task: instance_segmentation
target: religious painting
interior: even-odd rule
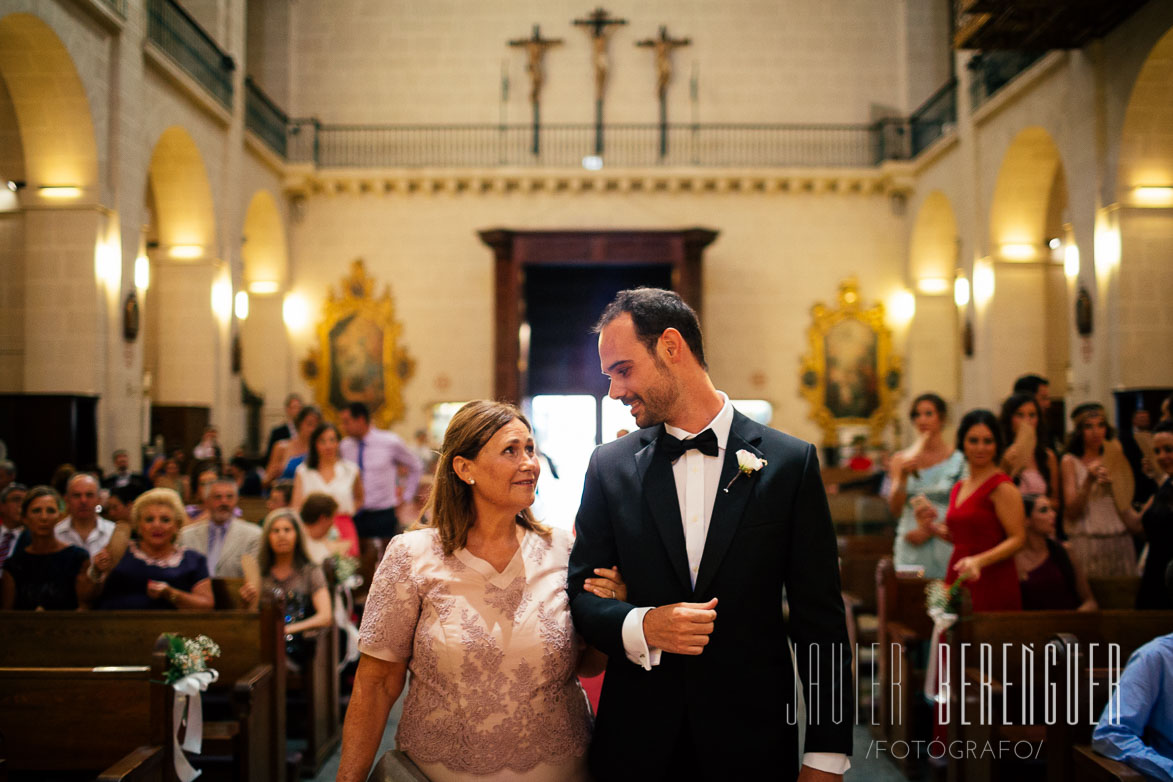
[[[379,298],[374,295],[375,280],[367,275],[363,261],[357,260],[351,264],[351,273],[342,280],[342,295],[338,296],[331,287],[323,306],[323,318],[317,328],[318,342],[302,365],[302,374],[314,390],[315,402],[328,420],[337,421],[340,411],[353,402],[363,402],[371,412],[371,421],[383,428],[404,417],[402,386],[414,372],[415,361],[399,343],[402,327],[394,318],[395,309],[388,285]]]
[[[862,307],[857,283],[853,277],[840,285],[838,307],[829,307],[820,302],[812,307],[812,324],[807,331],[811,351],[803,360],[800,382],[801,392],[811,405],[811,417],[823,428],[825,445],[837,445],[840,428],[867,428],[872,444],[879,444],[883,430],[890,418],[901,387],[901,368],[899,359],[891,353],[891,333],[884,323],[884,307],[879,303],[867,309]]]

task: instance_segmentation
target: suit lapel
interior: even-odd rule
[[[661,537],[674,571],[686,589],[691,589],[691,581],[688,575],[688,562],[682,522],[675,482],[670,462],[664,458],[655,458],[656,444],[663,429],[662,425],[652,430],[650,442],[635,455],[637,468],[643,488],[643,494],[647,510]]]
[[[724,462],[700,565],[694,595],[703,595],[711,583],[732,541],[752,492],[755,476],[738,476],[737,450],[747,450],[760,458],[764,455],[756,447],[761,440],[760,434],[753,431],[752,421],[735,411],[725,452]]]

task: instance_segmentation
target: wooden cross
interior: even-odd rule
[[[595,72],[596,101],[601,104],[606,81],[608,65],[606,47],[609,27],[627,25],[627,20],[611,17],[608,11],[599,6],[585,19],[579,19],[573,20],[573,25],[585,28],[592,39],[593,51],[593,61]]]
[[[507,45],[514,48],[524,48],[527,58],[527,68],[530,78],[530,99],[532,110],[532,136],[531,151],[536,156],[540,151],[540,93],[544,80],[543,61],[546,50],[563,43],[562,39],[542,39],[539,25],[534,25],[531,38],[510,40]]]
[[[654,48],[656,71],[657,69],[657,93],[662,101],[665,97],[668,84],[671,78],[671,51],[675,48],[689,46],[691,42],[690,38],[674,39],[668,35],[666,26],[661,26],[658,38],[645,40],[637,42],[636,47]]]

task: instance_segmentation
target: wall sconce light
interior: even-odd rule
[[[1105,269],[1118,267],[1121,257],[1121,241],[1118,229],[1110,225],[1104,225],[1097,230],[1094,238],[1096,267],[1100,269],[1101,263]]]
[[[1133,194],[1135,202],[1140,205],[1149,206],[1168,206],[1173,205],[1173,187],[1167,186],[1140,186],[1133,189]]]
[[[211,287],[211,306],[214,314],[223,322],[227,322],[232,313],[233,303],[233,298],[231,282],[225,276],[214,281]]]
[[[146,255],[140,255],[135,259],[134,270],[134,284],[137,289],[145,291],[150,287],[150,262]]]
[[[1028,261],[1036,259],[1038,255],[1038,249],[1035,245],[1027,243],[1005,243],[1000,246],[1000,253],[1002,258],[1012,261]]]
[[[932,277],[919,279],[916,286],[919,293],[926,295],[943,295],[948,293],[950,287],[948,279],[942,278],[933,278]]]
[[[247,319],[249,314],[249,294],[245,291],[239,291],[235,294],[234,301],[234,312],[237,319],[242,321]]]
[[[1079,276],[1081,264],[1079,249],[1075,244],[1070,244],[1065,247],[1064,256],[1064,274],[1070,280],[1074,280]]]
[[[278,292],[280,287],[278,281],[268,281],[263,280],[259,281],[254,281],[248,284],[248,291],[254,294],[273,294]]]
[[[56,200],[71,199],[79,197],[82,193],[81,188],[74,186],[54,185],[52,186],[42,186],[38,188],[38,192],[42,197]]]
[[[1057,237],[1052,237],[1048,242],[1048,246],[1051,250],[1055,250],[1059,249],[1062,244],[1062,240]]]
[[[26,182],[21,180],[9,180],[5,183],[7,187],[11,192],[15,193],[27,186]]]
[[[910,291],[901,289],[895,292],[890,296],[887,307],[892,320],[897,326],[906,326],[914,319],[916,310],[916,300],[914,294]]]
[[[121,276],[121,268],[119,250],[117,244],[102,242],[97,245],[95,253],[95,269],[97,277],[105,283],[108,288],[113,289],[118,286]]]
[[[303,297],[296,293],[288,293],[285,297],[282,308],[283,320],[287,328],[292,331],[302,331],[309,321],[309,308]]]
[[[178,259],[196,259],[202,257],[204,253],[204,249],[202,245],[192,244],[181,244],[177,245],[173,245],[169,248],[168,253],[171,258]]]
[[[988,261],[979,261],[974,264],[973,277],[973,296],[975,303],[982,308],[992,300],[995,290],[995,275],[993,265]]]
[[[969,281],[964,274],[959,271],[955,277],[953,289],[954,299],[955,305],[960,309],[966,307],[970,300],[970,286]]]

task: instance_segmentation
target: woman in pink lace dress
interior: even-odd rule
[[[600,672],[606,658],[585,646],[573,630],[565,590],[571,535],[538,523],[531,512],[539,469],[530,424],[513,405],[481,400],[467,404],[453,417],[445,438],[428,509],[431,525],[393,538],[372,583],[363,620],[359,648],[362,653],[345,725],[339,781],[365,780],[392,706],[402,691],[408,669],[412,674],[395,742],[430,779],[438,781],[472,779],[554,781],[587,779],[585,755],[591,732],[591,713],[577,676]],[[587,588],[604,597],[624,596],[624,585],[614,570],[600,570]]]

